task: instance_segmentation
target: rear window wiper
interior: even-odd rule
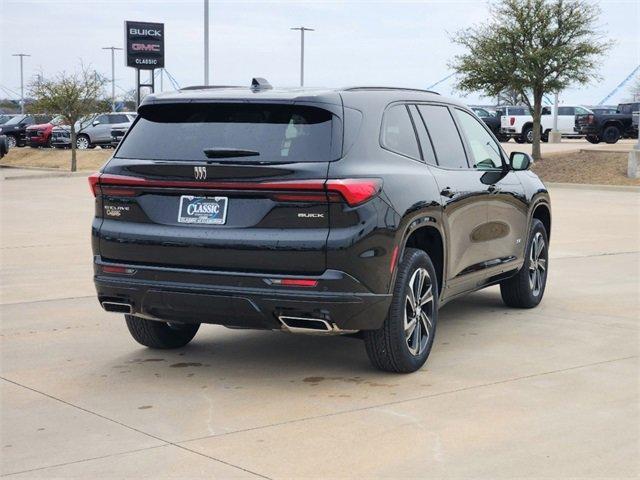
[[[241,149],[229,148],[207,148],[203,150],[203,151],[207,158],[232,158],[236,157],[259,156],[260,154],[258,151]]]

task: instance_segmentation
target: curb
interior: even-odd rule
[[[606,185],[590,184],[568,183],[559,183],[545,182],[545,186],[552,188],[580,189],[587,190],[599,190],[622,191],[635,192],[640,193],[640,186],[622,185]]]
[[[38,173],[31,175],[20,175],[6,176],[0,177],[3,180],[22,180],[39,179],[52,178],[81,177],[85,177],[89,176],[92,172],[87,171],[77,172],[63,172],[47,171],[49,172]]]

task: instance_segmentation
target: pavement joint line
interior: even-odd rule
[[[552,260],[577,259],[582,258],[588,258],[604,256],[608,256],[627,255],[636,254],[640,253],[640,250],[633,250],[635,251],[613,252],[605,252],[592,254],[580,255],[571,255],[559,257],[551,257]]]
[[[175,444],[183,444],[203,440],[222,437],[236,434],[262,430],[269,428],[325,418],[335,417],[346,414],[354,413],[421,400],[439,397],[502,384],[559,373],[606,364],[637,358],[638,355],[621,357],[597,362],[538,373],[491,382],[483,384],[473,385],[457,389],[382,403],[314,416],[307,417],[278,422],[272,424],[259,426],[189,439],[179,441]]]
[[[3,303],[0,302],[0,307],[5,306],[14,306],[19,305],[39,303],[50,302],[55,302],[59,301],[80,299],[91,298],[97,298],[97,295],[88,295],[84,296],[68,297],[63,297],[48,299],[43,299],[23,301]]]
[[[74,242],[76,243],[52,244],[34,244],[26,245],[6,246],[0,247],[0,250],[11,250],[27,248],[42,248],[59,247],[80,246],[78,245],[86,246],[86,242]]]
[[[18,386],[56,401],[66,405],[115,424],[159,441],[166,445],[171,445],[175,447],[204,457],[226,465],[268,480],[272,480],[270,478],[258,473],[245,468],[191,449],[178,443],[169,441],[150,433],[124,423],[115,419],[106,416],[52,395],[29,386],[20,383],[0,375],[0,379],[17,386]],[[41,468],[50,468],[48,465]],[[10,474],[16,474],[21,472],[14,472]],[[5,474],[0,476],[7,476]]]
[[[154,446],[136,449],[99,456],[81,459],[57,464],[50,465],[23,470],[0,474],[0,477],[6,477],[14,475],[38,471],[53,468],[61,467],[96,460],[108,458],[135,453],[146,451],[154,449],[168,446],[168,443]]]

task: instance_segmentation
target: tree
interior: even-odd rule
[[[71,171],[76,171],[77,166],[76,155],[76,123],[86,116],[99,111],[103,111],[105,103],[101,98],[106,79],[95,71],[81,64],[80,72],[70,73],[62,72],[52,79],[47,79],[39,74],[30,85],[30,91],[35,100],[35,106],[38,110],[62,115],[70,127],[71,145]]]
[[[639,74],[632,82],[630,88],[629,86],[630,101],[633,102],[640,101],[640,76]]]
[[[520,105],[524,103],[524,101],[522,97],[519,93],[512,89],[507,89],[497,94],[497,101],[498,105],[505,105],[509,106],[510,105],[515,106]]]
[[[465,52],[455,57],[450,66],[457,71],[457,88],[463,91],[483,91],[486,96],[496,96],[505,91],[512,90],[519,94],[533,113],[533,156],[535,160],[540,159],[541,118],[542,100],[545,93],[559,92],[571,85],[585,84],[597,77],[596,70],[598,60],[612,44],[595,28],[600,11],[595,4],[582,0],[499,0],[490,5],[490,17],[487,22],[469,29],[459,31],[452,40],[465,48]]]

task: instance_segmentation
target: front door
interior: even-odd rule
[[[467,145],[473,168],[482,174],[481,178],[482,188],[486,195],[488,218],[480,230],[474,232],[473,237],[476,241],[482,242],[487,263],[481,267],[485,272],[485,278],[517,264],[522,258],[526,241],[528,211],[523,187],[515,172],[507,169],[507,159],[500,146],[489,133],[484,124],[462,109],[455,109],[455,114]]]

